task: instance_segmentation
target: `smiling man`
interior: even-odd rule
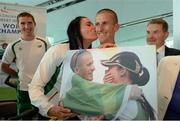
[[[175,49],[167,47],[165,44],[165,40],[166,40],[169,34],[168,29],[168,23],[164,20],[161,18],[156,18],[158,19],[154,19],[150,20],[150,21],[147,26],[147,43],[151,45],[156,45],[157,53],[158,53],[157,57],[158,61],[165,56],[176,55],[180,55],[180,50]]]
[[[9,43],[5,51],[2,59],[2,63],[1,67],[2,71],[3,71],[11,76],[17,77],[18,76],[17,96],[17,115],[18,115],[24,111],[31,108],[32,107],[30,102],[29,95],[27,91],[28,89],[28,85],[31,81],[34,74],[39,64],[41,59],[46,51],[48,49],[49,45],[45,40],[40,38],[36,36],[34,32],[36,24],[34,17],[29,13],[25,12],[21,13],[17,16],[17,24],[21,32],[20,38],[18,40],[14,41],[11,43]],[[18,69],[18,72],[17,72],[11,68],[10,67],[10,66],[14,61]],[[30,119],[32,118],[27,116],[25,119]]]
[[[104,9],[102,9],[97,12],[96,17],[96,30],[98,37],[98,38],[100,42],[100,47],[103,48],[108,47],[108,46],[112,47],[116,46],[115,35],[115,34],[119,29],[120,25],[118,23],[118,19],[117,15],[113,10],[106,8]]]

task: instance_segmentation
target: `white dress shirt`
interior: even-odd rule
[[[157,49],[157,62],[159,63],[161,59],[165,56],[165,45],[161,46],[161,47]]]

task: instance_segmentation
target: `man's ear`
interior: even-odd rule
[[[120,28],[120,24],[116,23],[118,24],[115,24],[115,32],[117,32]]]
[[[79,68],[77,67],[74,68],[75,73],[79,74]]]
[[[169,32],[166,32],[165,35],[166,39],[169,35]]]

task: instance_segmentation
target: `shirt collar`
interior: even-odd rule
[[[157,50],[158,56],[157,54],[158,63],[161,59],[162,58],[165,56],[165,45],[162,46],[158,49]]]
[[[165,45],[164,45],[159,48],[157,50],[158,53],[164,53],[165,51]]]

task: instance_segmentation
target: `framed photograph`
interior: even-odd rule
[[[121,47],[100,49],[76,50],[69,50],[66,57],[64,61],[64,67],[62,79],[61,94],[60,93],[61,100],[64,106],[70,108],[74,112],[80,115],[89,116],[89,117],[103,115],[105,119],[110,120],[150,120],[157,120],[157,92],[156,69],[156,51],[154,46],[134,46],[132,47]]]

